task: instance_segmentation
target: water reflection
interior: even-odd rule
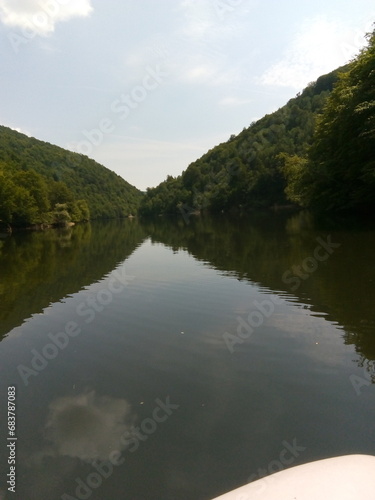
[[[82,224],[71,228],[50,230],[44,232],[18,233],[1,242],[0,251],[0,338],[12,329],[34,314],[40,313],[50,304],[58,301],[92,283],[99,280],[113,269],[118,263],[123,261],[141,244],[145,237],[145,233],[135,220],[127,221],[115,221],[97,222],[93,225],[89,224]]]
[[[130,405],[125,399],[117,399],[107,396],[98,396],[94,390],[77,395],[58,398],[50,403],[48,419],[45,428],[46,440],[51,444],[45,454],[52,456],[62,456],[76,458],[89,463],[94,460],[108,460],[112,450],[122,451],[126,446],[126,441],[123,436],[129,436],[135,417]]]
[[[235,276],[239,279],[258,285],[260,289],[277,293],[292,302],[305,304],[312,313],[318,316],[324,314],[327,320],[342,327],[345,344],[354,344],[358,353],[368,359],[375,359],[375,309],[373,305],[375,294],[375,269],[373,255],[375,248],[375,230],[361,221],[343,221],[319,220],[306,211],[293,214],[276,214],[271,217],[267,214],[255,214],[249,217],[191,217],[188,224],[181,218],[165,218],[143,223],[154,242],[162,242],[175,251],[185,249],[196,258],[221,271],[227,276]],[[286,271],[294,269],[307,258],[313,256],[318,240],[327,243],[331,242],[337,246],[327,260],[320,262],[312,272],[304,273],[305,278],[300,278],[298,287],[285,276]]]
[[[188,224],[181,218],[159,218],[154,221],[132,221],[96,223],[95,229],[89,224],[44,233],[16,234],[1,242],[0,251],[0,337],[34,314],[42,312],[48,305],[65,297],[100,279],[126,258],[150,235],[153,242],[160,242],[170,247],[173,251],[186,250],[196,258],[221,271],[227,276],[235,276],[240,280],[248,281],[259,286],[261,290],[275,292],[291,301],[304,304],[316,315],[325,314],[327,320],[342,325],[345,344],[355,344],[357,352],[366,359],[375,359],[375,310],[373,306],[375,281],[375,267],[373,263],[373,254],[375,246],[375,231],[356,222],[318,220],[306,211],[295,214],[278,214],[271,217],[267,214],[257,214],[250,217],[191,217]],[[307,279],[299,279],[299,285],[295,291],[295,282],[285,279],[285,273],[313,254],[318,238],[324,240],[328,238],[341,245],[328,260],[320,263]]]
[[[114,499],[141,500],[207,500],[246,481],[253,473],[279,456],[282,442],[297,442],[307,450],[297,459],[302,462],[344,453],[373,453],[374,386],[369,383],[353,360],[373,370],[369,359],[374,351],[373,275],[374,232],[351,227],[322,225],[307,214],[269,216],[261,215],[248,218],[192,218],[188,224],[181,220],[117,222],[78,227],[60,235],[56,232],[25,235],[4,243],[1,255],[5,289],[12,284],[12,271],[18,296],[5,297],[7,311],[1,313],[10,326],[25,322],[11,331],[0,344],[1,374],[0,397],[5,402],[8,385],[17,385],[19,488],[15,500],[47,500],[76,497],[77,477],[84,482],[98,472],[95,463],[106,460],[113,449],[122,452],[123,463],[89,495],[90,500]],[[318,239],[329,237],[341,246],[294,291],[283,280],[283,273],[313,254]],[[67,321],[76,321],[81,331],[25,385],[16,367],[31,365],[34,350],[41,354],[57,333],[64,331]],[[256,302],[263,303],[277,295],[281,299],[253,332],[230,353],[223,340],[224,332],[237,333],[239,316],[247,319]],[[165,420],[151,422],[157,402],[167,400],[180,407]],[[124,267],[135,279],[109,296],[103,292]],[[137,446],[125,448],[134,425],[147,433]],[[0,453],[0,471],[3,478],[8,469],[5,450]],[[28,270],[34,290],[20,270]],[[90,307],[95,313],[79,316]],[[4,425],[0,437],[6,440]]]

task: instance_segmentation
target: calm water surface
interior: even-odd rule
[[[375,230],[347,223],[318,222],[306,213],[229,219],[225,218],[158,219],[152,222],[127,221],[87,224],[63,231],[14,235],[0,241],[0,402],[0,499],[55,500],[87,499],[98,500],[205,500],[271,472],[313,460],[350,453],[375,454],[375,306]],[[7,386],[16,386],[16,443],[17,463],[16,494],[7,492],[8,457],[6,419]]]

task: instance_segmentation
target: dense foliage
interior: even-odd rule
[[[70,152],[58,147],[24,135],[6,127],[0,126],[0,220],[4,224],[23,226],[34,224],[62,224],[67,222],[101,218],[116,218],[134,214],[137,210],[142,194],[118,175],[85,156]]]
[[[157,187],[148,190],[140,209],[143,214],[182,212],[184,214],[199,209],[224,210],[232,208],[260,208],[287,203],[285,192],[286,184],[285,178],[280,168],[281,160],[279,155],[283,153],[289,155],[305,155],[312,142],[317,116],[321,112],[338,76],[338,70],[319,78],[316,82],[309,85],[303,92],[292,99],[282,108],[252,124],[237,136],[231,136],[228,141],[217,146],[193,163],[177,178],[169,177]]]
[[[351,64],[349,71],[343,73],[326,103],[322,117],[318,121],[313,143],[307,159],[298,157],[285,158],[284,171],[288,180],[288,195],[290,199],[303,205],[321,209],[346,210],[375,209],[375,38],[375,32],[369,36],[369,44]]]

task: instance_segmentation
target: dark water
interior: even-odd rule
[[[81,499],[104,500],[206,500],[270,472],[322,458],[351,453],[375,454],[375,304],[375,231],[358,223],[317,221],[307,213],[289,215],[265,215],[248,218],[196,218],[139,222],[135,220],[78,226],[68,230],[16,235],[0,241],[0,363],[1,371],[0,394],[0,499],[39,500]],[[16,386],[16,493],[7,492],[9,444],[6,411],[8,386]]]

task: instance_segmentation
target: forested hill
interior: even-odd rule
[[[115,173],[87,157],[27,136],[4,126],[0,126],[0,223],[12,226],[27,226],[35,224],[63,224],[67,222],[91,219],[124,217],[136,213],[142,196],[141,192]]]
[[[325,103],[338,77],[338,70],[320,78],[280,109],[253,123],[236,136],[231,136],[228,141],[215,147],[193,163],[177,178],[170,177],[155,188],[149,189],[141,207],[142,214],[192,211],[201,209],[224,210],[232,208],[261,208],[288,203],[284,192],[286,185],[285,179],[280,170],[281,162],[277,155],[284,153],[291,155],[304,155],[311,144],[316,122],[316,115],[322,112]]]
[[[203,209],[214,211],[234,209],[256,209],[291,203],[322,210],[363,209],[375,208],[375,165],[374,161],[375,141],[375,34],[369,36],[369,45],[348,65],[321,77],[276,112],[267,115],[224,143],[215,147],[192,164],[179,176],[175,178],[170,176],[157,187],[148,189],[140,208],[140,214],[180,213],[184,215]]]

